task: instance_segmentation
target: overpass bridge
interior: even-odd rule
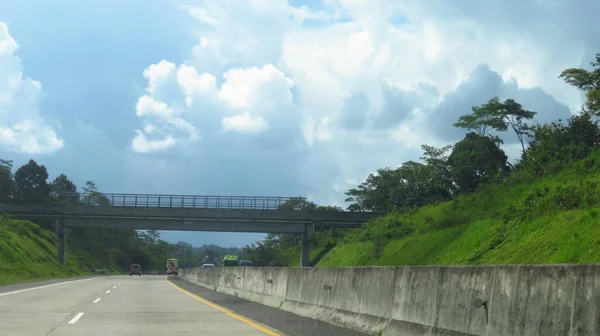
[[[302,245],[301,262],[302,267],[309,266],[310,258],[310,241],[313,237],[315,228],[357,228],[371,218],[381,216],[383,213],[336,211],[316,211],[303,206],[305,198],[295,197],[218,196],[134,194],[71,193],[63,195],[64,200],[60,203],[48,204],[0,204],[0,213],[5,213],[14,218],[25,219],[41,219],[54,220],[59,244],[58,249],[58,258],[61,263],[65,263],[67,228],[77,227],[152,230],[274,233],[296,233]]]

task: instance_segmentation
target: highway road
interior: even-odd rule
[[[168,280],[165,276],[114,276],[87,278],[68,281],[0,287],[0,336],[72,336],[76,335],[95,336],[130,335],[182,335],[319,336],[364,335],[326,324],[239,299],[235,297],[209,291],[176,278]]]

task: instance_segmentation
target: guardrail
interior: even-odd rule
[[[118,194],[96,193],[72,193],[63,195],[64,204],[84,204],[100,206],[141,207],[191,208],[244,209],[274,210],[284,208],[296,210],[304,210],[306,199],[302,197],[271,197],[249,196],[209,196],[187,195],[168,195],[146,194]]]

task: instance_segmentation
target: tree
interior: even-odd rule
[[[209,248],[204,252],[204,256],[203,261],[205,263],[215,264],[218,257],[218,253],[214,250],[210,248]]]
[[[436,148],[432,146],[422,145],[423,155],[420,159],[424,161],[424,163],[433,168],[434,174],[432,182],[434,184],[441,190],[445,190],[443,199],[450,199],[455,190],[455,186],[452,180],[452,176],[450,170],[450,166],[448,160],[449,156],[446,154],[453,149],[453,145],[448,145],[441,148]]]
[[[378,169],[376,173],[372,173],[367,176],[366,180],[357,187],[349,190],[345,194],[349,197],[344,201],[353,203],[347,209],[351,211],[392,211],[395,206],[398,202],[397,200],[402,181],[398,178],[396,170],[388,167]]]
[[[60,175],[56,177],[50,185],[51,195],[55,200],[64,201],[65,195],[75,193],[77,192],[77,188],[75,184],[64,174],[60,174]]]
[[[82,198],[82,202],[87,204],[98,205],[106,206],[111,204],[107,197],[101,193],[97,191],[96,183],[92,181],[86,181],[86,185],[83,189],[85,194]]]
[[[412,208],[448,199],[451,194],[451,181],[447,179],[444,153],[449,148],[437,149],[428,146],[426,157],[433,164],[428,164],[411,161],[406,162],[401,166],[395,169],[388,168],[378,169],[377,174],[370,174],[365,181],[355,188],[346,192],[348,202],[353,202],[347,209],[354,211],[378,211],[387,212]]]
[[[305,198],[301,197],[293,197],[280,204],[277,209],[296,210],[301,210],[312,211],[316,208],[316,204],[312,202],[306,200]]]
[[[43,165],[39,165],[33,160],[29,160],[29,162],[18,169],[15,173],[14,177],[16,190],[15,194],[17,201],[24,203],[29,203],[40,204],[47,201],[50,193],[50,188],[47,182],[48,175],[46,167]]]
[[[531,169],[536,176],[543,176],[551,170],[561,168],[562,165],[582,159],[588,156],[592,151],[600,146],[600,128],[597,121],[592,120],[592,115],[588,112],[585,112],[571,117],[566,124],[560,121],[544,125],[537,125],[532,128],[533,132],[532,139],[528,145],[527,154],[522,163],[523,166]]]
[[[473,107],[473,113],[469,115],[465,115],[460,117],[458,122],[454,124],[454,126],[471,130],[476,130],[476,135],[483,136],[487,136],[487,132],[493,129],[499,132],[504,132],[510,127],[516,134],[521,144],[523,153],[525,153],[525,144],[524,137],[532,134],[529,126],[525,121],[533,118],[537,113],[523,109],[522,105],[512,99],[508,99],[501,103],[498,97],[494,97],[489,102],[478,107]],[[489,136],[496,143],[501,143],[501,140],[495,136]]]
[[[507,156],[494,140],[470,131],[464,138],[456,144],[449,158],[449,162],[453,178],[459,189],[462,193],[474,191],[482,182],[488,182],[494,177],[507,170],[506,162]]]
[[[571,117],[568,122],[567,133],[567,137],[570,144],[572,144],[574,151],[571,155],[571,160],[574,161],[582,159],[588,156],[592,151],[600,146],[600,129],[597,121],[592,120],[592,114],[584,111],[583,113]]]
[[[583,109],[584,111],[596,116],[600,115],[600,53],[596,53],[596,62],[593,61],[590,63],[594,69],[591,71],[579,68],[570,68],[562,71],[559,77],[569,84],[585,92],[586,98],[585,104]]]
[[[13,179],[12,170],[12,160],[6,160],[0,159],[0,202],[7,202],[11,201],[14,187],[15,184]]]
[[[463,128],[471,131],[475,131],[479,136],[488,136],[488,132],[492,130],[501,131],[506,131],[507,125],[503,117],[497,113],[497,106],[494,104],[489,104],[493,101],[496,102],[498,101],[493,99],[489,103],[479,106],[473,106],[471,114],[461,116],[457,122],[453,124],[456,127]],[[502,141],[498,138],[495,138],[499,141]]]

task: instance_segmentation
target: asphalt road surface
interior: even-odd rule
[[[95,336],[130,335],[203,335],[338,336],[349,336],[364,335],[305,318],[230,296],[213,292],[175,278],[168,280],[163,276],[117,276],[88,278],[69,281],[19,285],[10,287],[0,287],[0,336],[72,336],[76,335]]]

